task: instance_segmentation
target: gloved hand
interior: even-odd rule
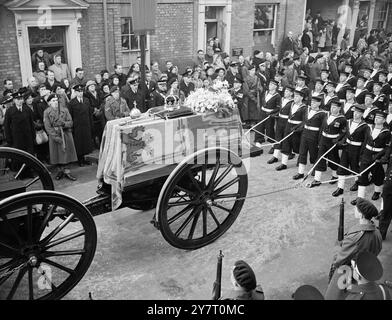
[[[61,137],[56,136],[55,138],[54,136],[54,141],[57,143],[62,143],[62,141]]]

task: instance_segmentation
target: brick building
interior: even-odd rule
[[[221,41],[223,50],[231,55],[242,53],[246,56],[251,54],[255,48],[276,53],[285,34],[289,31],[298,34],[302,33],[306,10],[321,11],[324,17],[336,19],[339,7],[346,3],[358,21],[366,11],[368,18],[368,28],[380,27],[384,18],[383,28],[392,29],[392,9],[387,0],[360,1],[356,0],[191,0],[157,0],[156,21],[156,32],[147,37],[147,63],[157,59],[162,65],[169,58],[183,70],[186,65],[191,63],[198,49],[205,49],[207,39],[216,35]],[[74,75],[75,68],[82,66],[86,69],[86,77],[91,77],[102,69],[108,68],[111,73],[116,62],[127,68],[134,62],[139,54],[139,38],[132,34],[131,0],[0,0],[0,77],[14,79],[17,85],[26,84],[28,78],[32,73],[31,55],[41,46],[50,54],[60,52]],[[349,23],[356,25],[353,17]]]

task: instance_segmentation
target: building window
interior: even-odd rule
[[[377,29],[383,29],[385,28],[388,14],[389,4],[388,2],[383,2],[385,3],[381,3],[380,6],[379,10],[376,11],[375,10],[373,27]]]
[[[267,44],[274,46],[275,44],[276,23],[277,5],[273,4],[255,4],[254,19],[253,37],[255,46],[259,46]]]
[[[134,35],[132,27],[132,18],[121,18],[121,35],[122,47],[122,51],[130,51],[134,50],[136,51],[140,50],[140,37]]]

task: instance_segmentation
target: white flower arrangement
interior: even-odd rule
[[[235,104],[228,90],[228,85],[227,81],[215,80],[212,86],[208,89],[200,88],[193,92],[186,98],[184,102],[184,106],[188,107],[197,113],[202,113],[226,111],[231,111],[235,108]]]

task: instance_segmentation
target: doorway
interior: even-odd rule
[[[65,38],[66,26],[54,26],[49,29],[47,28],[43,29],[39,27],[28,27],[29,42],[30,48],[30,54],[32,58],[32,68],[34,72],[37,67],[35,61],[35,56],[39,48],[43,49],[45,57],[46,57],[50,64],[53,64],[54,56],[59,53],[62,57],[62,63],[67,63],[67,51]]]

